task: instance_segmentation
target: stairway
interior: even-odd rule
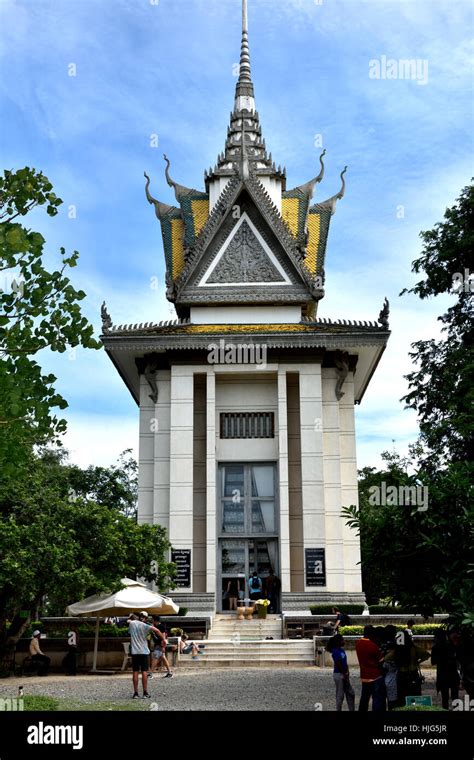
[[[274,639],[282,639],[282,618],[278,615],[267,615],[267,619],[259,619],[255,616],[252,620],[238,620],[235,615],[222,615],[216,614],[213,619],[211,628],[208,635],[210,640],[231,640],[240,639],[240,641],[260,641],[265,639],[270,636]]]
[[[180,656],[180,667],[200,668],[219,667],[274,667],[291,666],[302,667],[314,665],[314,647],[312,639],[282,639],[282,619],[277,615],[269,615],[266,620],[257,619],[238,621],[234,615],[215,615],[208,639],[202,642],[205,646],[200,657],[194,661],[190,656]]]
[[[249,667],[280,667],[284,666],[305,667],[315,664],[313,640],[308,639],[299,640],[245,641],[229,641],[207,640],[200,656],[193,660],[191,656],[181,655],[179,662],[179,667],[201,668],[218,667],[234,667],[238,668]]]

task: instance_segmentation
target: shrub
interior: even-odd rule
[[[361,615],[363,611],[363,605],[357,604],[343,604],[339,605],[316,604],[310,605],[309,609],[313,615],[333,615],[332,609],[336,605],[340,611],[347,614],[351,615]]]
[[[413,626],[413,635],[433,635],[440,629],[444,627],[442,624],[422,624]],[[341,634],[347,636],[357,636],[362,635],[364,626],[356,625],[352,626],[343,626],[338,629]],[[394,626],[397,630],[406,630],[406,625],[398,624]]]
[[[390,614],[394,615],[399,614],[404,614],[415,615],[417,614],[416,610],[412,607],[397,605],[390,605],[380,604],[378,605],[369,605],[370,614]]]
[[[183,606],[184,607],[180,607],[178,612],[177,615],[181,616],[185,616],[187,613],[188,612],[188,608]]]
[[[24,698],[24,711],[57,711],[59,707],[59,701],[51,697],[45,696],[26,695]]]
[[[170,635],[173,636],[182,636],[184,632],[182,628],[175,627],[170,629]]]

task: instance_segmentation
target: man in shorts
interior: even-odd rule
[[[144,611],[139,613],[138,618],[132,614],[129,618],[129,632],[131,640],[130,649],[132,661],[133,681],[134,692],[132,699],[139,699],[138,688],[138,682],[139,672],[141,671],[142,676],[143,698],[149,700],[150,696],[147,690],[149,659],[150,654],[147,637],[151,631],[158,637],[164,638],[163,634],[157,628],[144,622],[148,619],[148,613]]]

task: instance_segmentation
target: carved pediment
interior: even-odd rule
[[[228,284],[232,285],[251,286],[256,284],[283,285],[291,283],[288,276],[266,242],[245,212],[239,221],[223,244],[218,254],[205,273],[199,285],[203,287],[218,286]]]

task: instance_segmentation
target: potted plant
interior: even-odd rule
[[[267,615],[268,606],[270,605],[270,601],[267,599],[261,599],[256,601],[257,610],[258,618],[262,619],[266,619]]]

